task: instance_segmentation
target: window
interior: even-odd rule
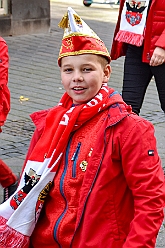
[[[8,13],[8,0],[0,0],[0,15],[4,15]]]

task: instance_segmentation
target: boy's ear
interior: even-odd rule
[[[109,80],[111,72],[112,71],[111,68],[110,64],[107,64],[104,69],[104,82],[106,82],[106,84]]]

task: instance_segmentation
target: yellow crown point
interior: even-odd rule
[[[65,29],[63,28],[68,28],[68,14],[66,13],[61,20],[58,25],[59,27]]]

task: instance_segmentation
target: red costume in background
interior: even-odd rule
[[[10,108],[10,93],[7,85],[8,83],[8,76],[9,60],[8,49],[7,45],[5,41],[1,36],[0,39],[0,132],[2,131],[1,128],[1,126],[3,126],[9,112]],[[17,179],[17,178],[8,166],[0,159],[0,184],[5,188],[15,183]]]
[[[160,47],[164,49],[165,49],[165,19],[164,15],[165,11],[165,0],[158,1],[154,0],[152,0],[147,19],[145,30],[145,35],[143,52],[142,57],[142,62],[149,63],[155,47]],[[125,56],[126,54],[127,47],[127,43],[121,42],[115,40],[116,34],[118,33],[120,26],[121,15],[125,1],[126,0],[121,0],[120,2],[120,6],[119,15],[115,30],[114,35],[111,51],[111,60],[115,60],[122,56]]]
[[[9,63],[8,48],[6,43],[4,39],[0,37],[0,126],[4,125],[4,123],[6,120],[7,114],[9,113],[10,107],[10,93],[7,85],[8,83],[8,71]]]

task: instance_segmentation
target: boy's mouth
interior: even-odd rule
[[[84,90],[86,88],[80,87],[73,87],[73,90],[78,91]]]

